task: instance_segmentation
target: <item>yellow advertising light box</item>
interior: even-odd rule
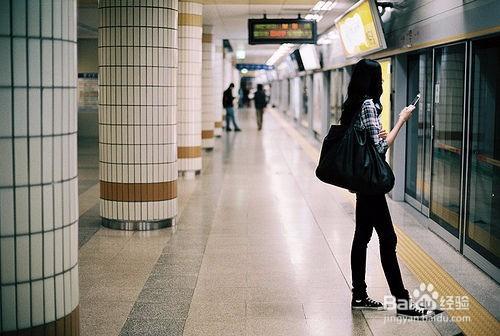
[[[386,48],[385,40],[382,29],[379,15],[375,4],[370,0],[361,0],[348,10],[336,20],[336,26],[340,35],[346,57],[361,56],[381,50]]]

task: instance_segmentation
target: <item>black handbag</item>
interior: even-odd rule
[[[359,130],[354,127],[354,123],[355,117],[349,126],[339,125],[332,125],[329,131],[323,142],[318,166],[316,170],[316,176],[322,181],[358,193],[371,195],[388,193],[393,188],[395,180],[394,175],[391,168],[385,160],[385,155],[380,154],[376,149],[366,129]]]

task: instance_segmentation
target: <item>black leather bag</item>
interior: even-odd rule
[[[392,170],[386,161],[384,156],[377,151],[366,130],[359,130],[354,127],[354,121],[349,126],[337,125],[332,125],[328,133],[323,142],[319,163],[316,171],[316,175],[321,181],[359,193],[372,195],[377,194],[384,194],[393,189],[395,179]]]

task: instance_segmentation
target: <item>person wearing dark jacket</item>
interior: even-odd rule
[[[231,121],[235,129],[235,131],[241,131],[241,130],[237,124],[235,118],[233,103],[234,99],[235,99],[233,95],[232,90],[234,88],[234,84],[232,82],[224,92],[223,95],[223,107],[226,111],[226,131],[230,131],[232,130],[230,126]]]
[[[254,100],[256,112],[256,116],[258,129],[259,131],[262,129],[263,117],[264,109],[267,105],[267,97],[264,91],[262,83],[257,85],[257,90],[254,97]]]

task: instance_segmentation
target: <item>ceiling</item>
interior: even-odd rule
[[[203,13],[204,24],[213,25],[215,34],[220,37],[229,40],[234,50],[245,50],[246,59],[237,61],[240,63],[265,63],[280,45],[248,45],[248,38],[247,19],[252,18],[262,18],[264,13],[269,18],[293,18],[300,14],[303,18],[307,14],[317,1],[303,0],[283,0],[279,1],[273,0],[266,1],[262,0],[210,0],[205,2]],[[338,0],[334,9],[326,13],[321,21],[318,22],[318,33],[322,33],[333,25],[336,18],[347,9],[351,6],[353,1]]]
[[[252,46],[247,43],[248,37],[247,18],[262,18],[264,13],[269,18],[293,18],[300,14],[303,18],[315,4],[318,0],[205,0],[203,11],[203,24],[213,26],[213,32],[219,39],[228,39],[234,51],[245,50],[245,59],[238,60],[239,63],[265,63],[280,45],[256,45]],[[97,7],[97,0],[78,0],[78,38],[96,38],[98,22]],[[322,33],[333,25],[336,18],[353,4],[356,0],[337,0],[335,8],[325,13],[322,20],[318,22],[318,34]]]

